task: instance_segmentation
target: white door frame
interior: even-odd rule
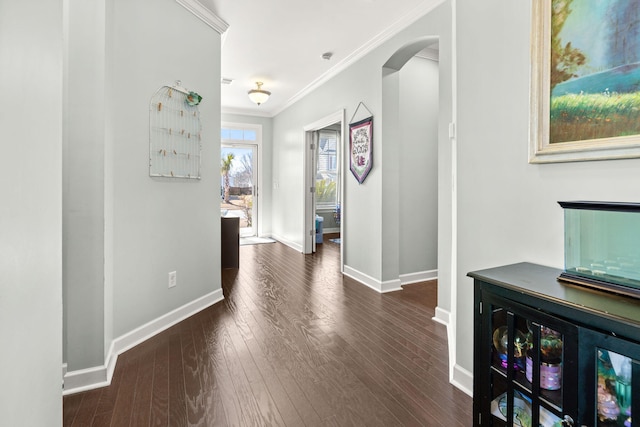
[[[342,273],[344,270],[344,247],[345,243],[344,234],[344,197],[345,169],[344,151],[345,137],[345,111],[343,109],[305,126],[304,127],[305,158],[304,167],[304,201],[304,227],[303,231],[304,253],[307,254],[315,252],[315,192],[311,189],[315,187],[315,178],[314,174],[316,166],[314,163],[315,155],[315,146],[313,150],[314,132],[335,124],[340,123],[340,143],[338,147],[340,186],[340,194],[339,201],[341,209],[340,233],[342,241],[340,248],[340,268]]]
[[[262,236],[262,210],[260,204],[261,195],[260,194],[263,183],[262,176],[263,176],[262,169],[262,125],[258,124],[229,122],[222,121],[221,124],[221,128],[242,129],[248,129],[256,132],[256,141],[233,140],[231,139],[224,142],[221,141],[221,146],[227,144],[233,144],[256,147],[257,156],[254,160],[254,187],[253,191],[254,207],[254,221],[257,221],[257,226],[255,229],[257,236]]]

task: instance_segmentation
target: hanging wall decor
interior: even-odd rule
[[[200,179],[201,127],[200,114],[198,105],[202,99],[200,95],[181,86],[178,80],[174,86],[163,86],[156,91],[150,102],[150,139],[149,174],[153,177],[163,177]]]
[[[586,0],[577,2],[554,0],[532,0],[532,14],[529,163],[549,163],[634,158],[640,157],[640,33],[640,9],[636,0],[610,1]]]
[[[373,163],[373,117],[371,113],[361,101],[355,112],[349,125],[350,155],[350,170],[361,185],[371,170]],[[355,121],[354,120],[361,106],[368,112],[368,117]]]

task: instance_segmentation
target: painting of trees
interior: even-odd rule
[[[532,72],[532,100],[530,162],[537,163],[618,158],[640,157],[640,0],[531,0],[533,6]]]
[[[552,90],[558,84],[577,76],[576,69],[585,64],[586,60],[585,56],[579,49],[572,47],[571,40],[564,45],[559,35],[571,11],[571,4],[574,0],[557,0],[553,2],[553,7],[551,23],[551,53],[550,64],[551,68],[550,81]]]
[[[550,121],[550,143],[603,139],[629,136],[640,134],[640,3],[636,0],[610,0],[603,2],[592,0],[553,0],[551,20],[550,82],[551,92]]]
[[[640,2],[625,0],[609,0],[609,8],[607,14],[607,21],[608,33],[605,37],[607,41],[608,50],[606,50],[608,67],[612,68],[627,64],[640,62]]]

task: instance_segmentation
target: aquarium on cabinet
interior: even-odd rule
[[[565,271],[560,275],[560,279],[565,281],[640,298],[640,235],[640,203],[602,202],[593,202],[575,201],[573,202],[558,202],[564,209],[564,247]]]

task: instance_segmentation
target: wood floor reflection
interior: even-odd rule
[[[315,255],[303,255],[279,243],[240,247],[240,270],[223,270],[224,300],[120,355],[111,386],[64,397],[64,426],[397,426],[471,426],[472,399],[448,383],[446,328],[432,321],[436,302],[436,283],[432,282],[409,285],[402,291],[381,295],[339,273],[339,245],[326,241]]]

